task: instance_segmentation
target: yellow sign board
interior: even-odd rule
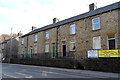
[[[101,57],[120,57],[120,50],[99,50],[98,52],[98,56]]]

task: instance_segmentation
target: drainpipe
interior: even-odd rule
[[[30,36],[27,36],[27,47],[26,46],[27,52],[27,56],[26,56],[27,58],[29,53],[28,48],[28,43],[29,39],[28,38]]]
[[[12,56],[12,40],[13,40],[11,36],[10,45],[10,52],[9,59],[9,63],[10,63]]]
[[[58,31],[59,27],[57,27],[56,39],[56,58],[58,58]]]

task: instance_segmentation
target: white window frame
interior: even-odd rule
[[[93,18],[92,21],[92,30],[96,30],[100,29],[101,28],[100,23],[100,18],[98,16],[97,18]],[[95,29],[95,26],[93,25],[98,24],[99,24],[99,28],[97,29]],[[93,19],[94,21],[94,19],[98,19],[98,22],[96,23],[94,23]]]
[[[49,51],[49,44],[45,44],[45,52],[48,53]]]
[[[6,48],[5,47],[4,43],[3,45],[2,43],[2,49]]]
[[[97,49],[101,49],[101,36],[95,36],[97,37],[93,37],[93,49]],[[99,38],[99,43],[97,43],[95,42],[95,38]],[[99,44],[99,47],[96,48],[96,45],[94,44]]]
[[[70,27],[70,32],[71,36],[72,34],[76,34],[76,25],[75,24],[71,24]]]
[[[35,34],[34,37],[34,41],[37,42],[38,40],[38,34]]]
[[[21,44],[24,44],[24,38],[22,38],[22,40]]]
[[[36,50],[38,50],[37,46],[34,46],[34,53],[35,53],[39,52]]]
[[[76,51],[76,45],[76,41],[70,41],[70,51],[75,51]],[[71,44],[75,43],[73,44],[75,44],[75,49],[73,50],[72,49]]]
[[[48,30],[45,34],[45,38],[48,39],[49,39],[49,32]]]

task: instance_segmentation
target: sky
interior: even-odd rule
[[[3,34],[11,34],[11,27],[12,29],[12,33],[18,33],[20,31],[24,34],[25,34],[31,31],[31,27],[34,26],[38,28],[48,25],[53,23],[53,18],[60,18],[58,19],[62,20],[78,15],[89,11],[89,4],[94,3],[96,4],[98,8],[103,7],[105,6],[119,1],[120,0],[0,0],[0,35]]]

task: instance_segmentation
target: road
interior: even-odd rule
[[[109,77],[98,75],[97,76],[93,74],[89,75],[91,74],[87,75],[82,73],[77,73],[78,71],[80,72],[80,70],[67,69],[55,68],[50,67],[34,66],[27,65],[13,64],[9,64],[3,63],[2,66],[2,77],[3,79],[12,78],[18,79],[19,78],[29,79],[34,80],[34,78],[40,78],[44,79],[47,78],[45,79],[52,78],[58,78],[69,79],[67,78],[71,79],[69,78],[73,79],[71,78],[76,79],[74,78],[78,79],[82,78],[80,79],[85,79],[90,80],[88,79],[92,80],[94,79],[99,80],[103,80],[101,79],[97,79],[100,78],[109,78]],[[115,76],[116,78],[116,73]]]

